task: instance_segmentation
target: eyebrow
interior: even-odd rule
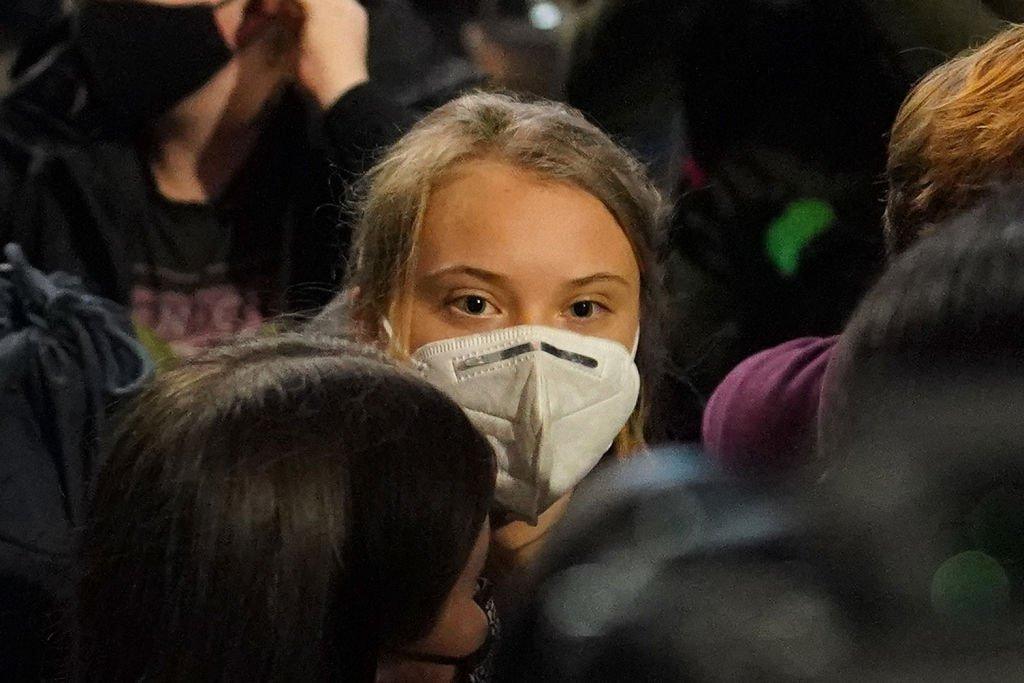
[[[572,280],[569,284],[575,287],[581,287],[596,283],[609,282],[620,284],[627,287],[631,284],[624,278],[615,274],[607,272],[600,272]]]
[[[508,279],[506,275],[482,268],[477,268],[470,265],[460,265],[456,264],[436,269],[426,274],[426,280],[436,280],[446,275],[467,275],[487,283],[492,283],[500,285],[507,283]],[[630,286],[629,281],[613,272],[596,272],[567,282],[566,287],[578,288],[601,283],[612,283],[626,287]]]
[[[471,266],[458,264],[437,269],[426,274],[426,279],[437,279],[449,275],[467,275],[490,283],[502,284],[507,282],[508,278],[501,274]],[[565,284],[569,287],[577,288],[599,283],[608,282],[630,287],[629,281],[621,276],[608,272],[599,272],[593,274],[574,279]]]
[[[451,266],[443,267],[426,274],[425,278],[430,279],[437,279],[444,276],[451,275],[467,275],[487,282],[498,283],[504,283],[508,279],[503,275],[483,269],[464,265],[453,265]]]

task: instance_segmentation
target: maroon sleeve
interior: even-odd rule
[[[727,376],[711,396],[703,417],[703,442],[708,454],[730,469],[745,472],[779,472],[803,463],[810,454],[816,429],[818,407],[824,376],[838,337],[810,337],[794,340],[757,354],[744,361]]]

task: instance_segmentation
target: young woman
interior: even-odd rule
[[[610,452],[623,458],[644,444],[646,408],[657,377],[660,352],[659,313],[662,298],[660,197],[636,161],[575,111],[554,103],[521,101],[504,95],[478,93],[465,96],[434,111],[397,143],[369,175],[357,225],[346,289],[313,326],[323,331],[344,332],[375,343],[408,362],[457,401],[498,452],[498,470],[493,555],[498,565],[517,565],[531,556],[551,524],[560,517],[574,487]]]
[[[84,573],[79,587],[74,671],[82,680],[454,680],[481,680],[479,666],[490,648],[492,616],[480,602],[477,583],[486,555],[495,471],[492,451],[457,407],[440,392],[406,372],[382,363],[377,355],[341,341],[287,335],[219,350],[181,369],[164,374],[143,392],[121,427],[99,481],[92,518],[83,536]]]

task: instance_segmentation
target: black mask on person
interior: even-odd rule
[[[404,657],[410,660],[455,667],[456,673],[454,680],[458,683],[489,683],[493,677],[493,668],[494,652],[500,636],[500,623],[498,619],[493,598],[493,585],[485,579],[480,579],[474,599],[487,616],[488,632],[485,640],[477,650],[465,656],[457,657],[406,651],[399,653]]]
[[[80,10],[77,19],[77,41],[90,73],[90,91],[109,126],[119,130],[131,130],[153,120],[206,82],[232,58],[232,52],[224,40],[214,18],[215,9],[234,0],[226,0],[214,5],[163,6],[144,2],[92,0]]]

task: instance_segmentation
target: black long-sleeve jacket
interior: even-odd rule
[[[0,104],[0,245],[13,241],[21,244],[30,263],[46,272],[59,270],[82,277],[94,292],[120,303],[130,301],[132,254],[151,211],[144,127],[116,126],[132,119],[131,113],[153,111],[152,96],[165,96],[158,88],[117,104],[117,116],[112,116],[96,93],[99,74],[117,73],[119,65],[96,64],[82,55],[115,55],[115,50],[91,50],[69,19],[24,51],[15,68],[14,88]],[[371,82],[347,92],[325,113],[299,91],[289,91],[274,110],[259,143],[233,184],[233,201],[243,216],[244,239],[262,254],[274,254],[277,265],[269,313],[308,310],[326,302],[337,279],[349,236],[340,210],[351,182],[371,164],[375,152],[393,141],[411,120],[407,112],[389,103]]]

